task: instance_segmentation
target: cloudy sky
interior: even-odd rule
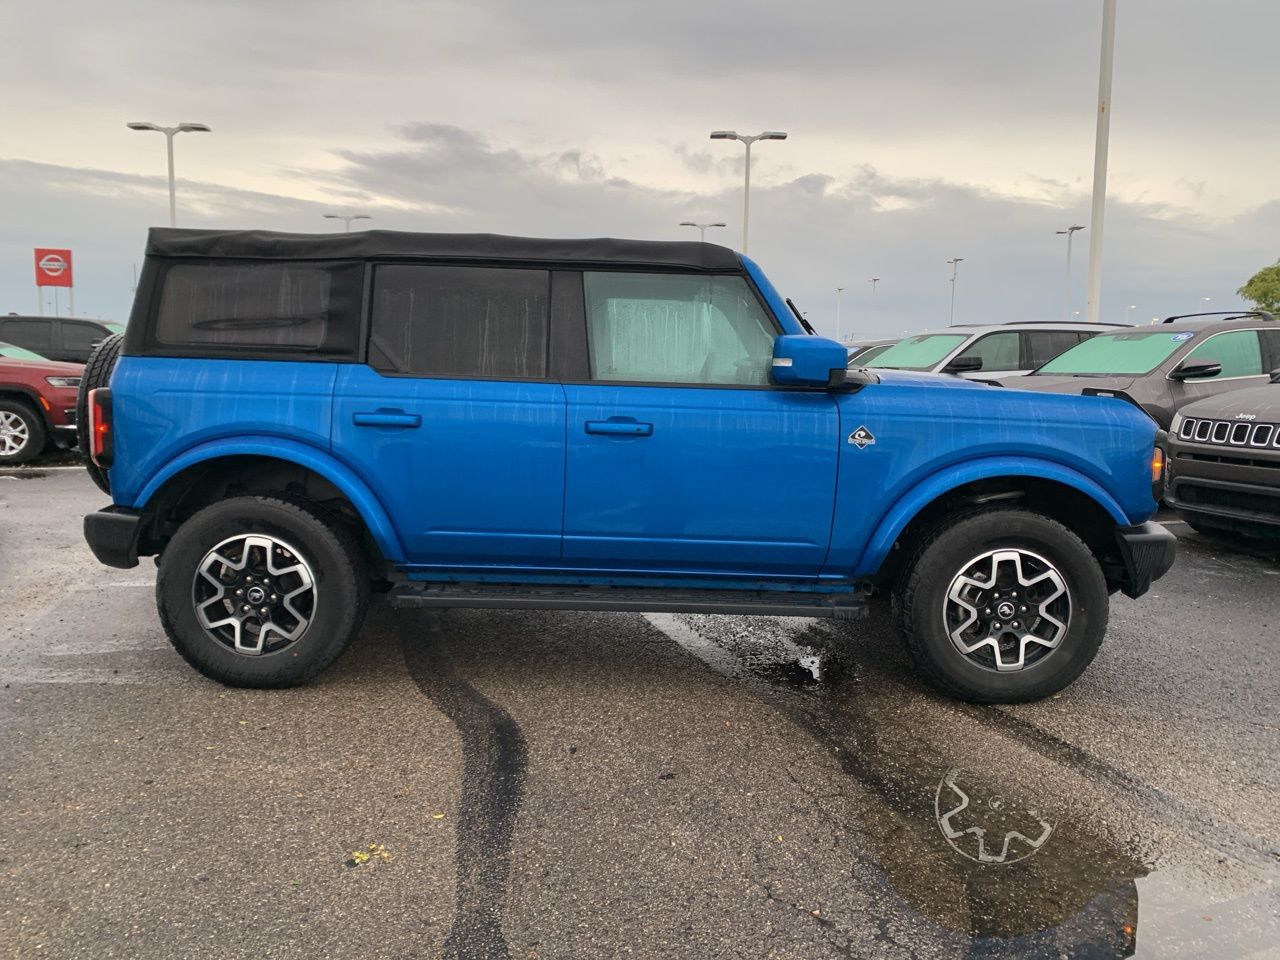
[[[76,255],[77,312],[124,319],[147,227],[167,220],[163,137],[126,130],[126,121],[207,122],[215,132],[177,137],[179,225],[322,232],[325,211],[369,212],[377,226],[396,229],[691,239],[683,219],[724,219],[730,226],[709,234],[737,248],[741,241],[741,145],[707,140],[710,129],[786,130],[788,141],[758,145],[753,162],[751,254],[824,332],[834,333],[836,286],[844,286],[844,332],[887,335],[947,323],[950,257],[961,256],[956,321],[1060,318],[1066,249],[1054,230],[1089,220],[1101,0],[899,0],[643,0],[445,0],[122,2],[63,0],[58,5],[6,3],[0,11],[0,311],[33,312],[32,246],[70,246]],[[1147,320],[1157,314],[1240,305],[1234,291],[1252,272],[1280,256],[1280,126],[1275,120],[1280,81],[1280,5],[1268,0],[1119,0],[1103,292],[1103,319]],[[1083,310],[1088,231],[1077,235],[1072,310]],[[881,277],[874,303],[867,280]]]

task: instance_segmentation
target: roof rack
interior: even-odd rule
[[[1133,324],[1117,322],[1089,321],[1071,320],[1073,321],[1048,320],[1015,320],[1011,321],[1005,321],[1003,325],[1056,324],[1063,324],[1097,326],[1122,327],[1129,327]]]
[[[1223,316],[1233,319],[1243,319],[1247,317],[1257,317],[1263,321],[1274,322],[1275,318],[1272,313],[1262,310],[1246,310],[1242,311],[1220,311],[1185,314],[1167,317],[1162,323],[1172,323],[1180,320],[1198,317]]]

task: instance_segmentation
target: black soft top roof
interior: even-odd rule
[[[254,230],[244,231],[151,228],[146,250],[147,256],[287,260],[403,259],[495,260],[542,263],[602,264],[718,271],[742,269],[737,253],[728,248],[703,242],[610,239],[538,239],[489,234],[440,234],[377,230],[335,234],[304,234]]]

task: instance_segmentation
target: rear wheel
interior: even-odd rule
[[[92,351],[87,361],[81,378],[76,407],[76,426],[79,449],[85,460],[86,468],[92,480],[104,492],[110,494],[109,482],[106,472],[91,460],[92,451],[88,434],[88,395],[91,390],[108,386],[123,345],[123,334],[114,334],[103,339]]]
[[[978,703],[1009,703],[1036,700],[1055,693],[1072,683],[1094,658],[1105,633],[1108,614],[1107,588],[1100,566],[1091,551],[1074,533],[1047,517],[1024,510],[993,510],[957,518],[920,547],[894,600],[900,629],[917,665],[928,680],[951,696]]]
[[[359,547],[345,529],[314,505],[268,497],[238,497],[209,506],[186,521],[162,553],[156,587],[161,622],[176,650],[199,672],[228,685],[250,687],[289,687],[306,681],[320,673],[338,657],[361,627],[368,596],[368,583]]]
[[[0,399],[0,465],[15,465],[30,461],[42,452],[46,444],[47,434],[43,420],[39,413],[28,404],[20,400]]]

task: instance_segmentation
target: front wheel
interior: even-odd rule
[[[1108,616],[1108,592],[1101,568],[1091,551],[1075,534],[1049,517],[1023,510],[992,510],[955,519],[919,548],[894,601],[900,630],[918,668],[932,683],[950,696],[976,703],[1010,703],[1037,700],[1059,691],[1074,681],[1092,661],[1103,639]]]
[[[0,466],[17,465],[34,459],[43,451],[46,441],[46,431],[40,415],[29,405],[17,400],[2,399],[0,403]]]
[[[252,496],[227,499],[201,510],[183,524],[162,553],[155,590],[162,625],[175,648],[191,665],[206,676],[232,686],[271,688],[297,685],[319,674],[339,656],[361,627],[368,596],[368,582],[358,546],[348,532],[314,505],[273,498]]]

